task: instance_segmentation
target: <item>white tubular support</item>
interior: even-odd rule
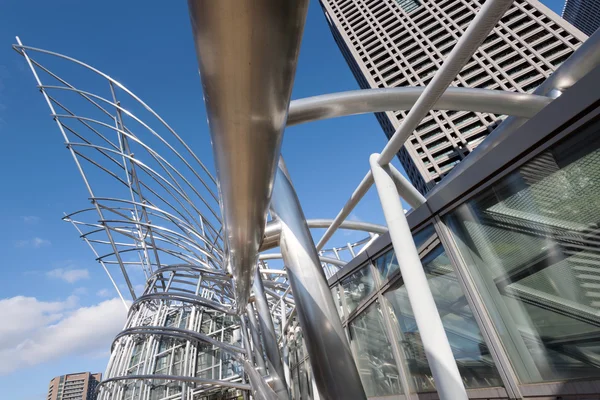
[[[322,250],[325,245],[360,201],[373,184],[373,178],[370,170],[365,176],[342,209],[338,214],[316,246],[317,251]]]
[[[426,202],[425,197],[409,182],[407,178],[402,175],[392,164],[388,164],[382,168],[391,176],[401,197],[414,209],[418,208],[418,207]]]
[[[394,181],[379,164],[379,154],[373,154],[370,158],[371,169],[389,231],[393,246],[412,309],[420,334],[423,345],[435,382],[438,393],[441,400],[467,400],[468,396],[465,389],[432,294],[417,251]]]

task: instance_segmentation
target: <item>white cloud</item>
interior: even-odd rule
[[[112,293],[109,289],[104,288],[96,292],[96,295],[100,297],[109,297],[113,294]]]
[[[77,296],[83,295],[87,295],[88,293],[88,289],[85,287],[77,287],[73,292],[74,295],[79,295]]]
[[[97,355],[99,350],[108,349],[114,337],[123,327],[126,316],[126,311],[120,299],[107,300],[93,306],[76,308],[77,298],[71,297],[63,302],[44,302],[32,297],[19,296],[0,300],[0,321],[11,321],[0,325],[0,360],[11,360],[0,364],[0,376],[22,368],[26,368],[72,354],[85,355]]]
[[[26,248],[39,248],[52,245],[50,244],[52,243],[48,240],[37,237],[32,238],[34,239],[26,240],[19,240],[15,242],[16,247]]]
[[[74,283],[80,280],[85,279],[89,279],[89,271],[86,269],[73,269],[57,268],[45,273],[48,277],[60,279],[66,282],[70,283]]]
[[[25,224],[35,224],[39,222],[40,218],[37,216],[23,216],[21,217]]]

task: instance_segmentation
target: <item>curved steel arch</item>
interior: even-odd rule
[[[328,94],[294,100],[290,104],[287,127],[319,120],[352,115],[390,111],[407,110],[413,106],[424,91],[426,87],[401,87],[399,88],[365,89]],[[460,111],[464,110],[530,118],[551,102],[552,98],[539,95],[486,89],[449,87],[435,104],[433,109],[452,110]]]

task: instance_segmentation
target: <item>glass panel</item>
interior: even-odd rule
[[[464,383],[467,388],[503,386],[491,356],[449,261],[442,246],[438,246],[423,257],[422,262],[428,282]],[[432,391],[435,387],[418,330],[403,281],[399,280],[384,296],[390,302],[392,319],[399,328],[400,345],[403,349],[405,358],[417,392]]]
[[[541,154],[474,199],[462,205],[447,219],[464,258],[522,382],[526,383],[600,376],[600,205],[600,134],[597,122]]]
[[[394,276],[399,270],[398,264],[393,248],[375,260],[375,265],[383,282]],[[435,229],[432,224],[431,224],[414,235],[413,239],[418,250],[420,250],[426,243],[430,243],[435,233]]]
[[[337,309],[338,310],[338,314],[341,320],[343,317],[343,310],[342,301],[340,293],[339,287],[340,286],[336,285],[331,289],[333,299]]]
[[[348,314],[355,310],[361,301],[374,291],[374,283],[369,264],[347,277],[342,282],[346,304]]]
[[[384,396],[402,393],[397,366],[394,359],[390,342],[384,327],[382,312],[379,303],[375,302],[349,324],[351,339],[351,344],[355,355],[355,359],[367,396]]]
[[[382,280],[385,281],[399,271],[399,267],[393,250],[391,250],[386,253],[375,260],[375,264]]]

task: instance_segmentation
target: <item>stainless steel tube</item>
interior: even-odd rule
[[[262,332],[266,356],[267,365],[272,381],[274,390],[280,399],[289,399],[288,389],[285,380],[285,375],[274,326],[270,310],[263,285],[262,279],[257,268],[253,286],[255,299],[255,303],[258,315],[258,321]]]
[[[262,240],[275,172],[279,158],[283,130],[285,126],[303,29],[309,0],[282,1],[275,0],[188,0],[189,8],[217,170],[224,227],[228,246],[228,260],[234,280],[238,311],[242,310],[248,300],[256,266],[257,253]]]
[[[281,169],[277,170],[270,211],[279,218],[282,227],[280,245],[290,284],[295,299],[297,314],[304,335],[305,343],[321,398],[329,400],[348,399],[367,399],[348,344],[312,238],[293,186]]]
[[[267,371],[266,364],[264,358],[264,353],[260,337],[259,327],[257,322],[254,309],[251,303],[246,305],[246,312],[248,319],[248,326],[252,338],[252,342],[255,359],[257,368],[262,375],[267,375]]]
[[[400,87],[396,88],[368,89],[350,91],[316,96],[294,100],[290,104],[289,114],[287,125],[291,126],[313,121],[358,114],[411,109],[425,89],[425,87]],[[433,109],[484,112],[530,118],[551,102],[552,98],[540,95],[486,89],[449,87],[433,105]]]
[[[467,400],[468,396],[465,389],[438,311],[420,260],[394,181],[378,163],[380,154],[373,154],[370,158],[370,163],[376,187],[381,203],[398,263],[429,364],[441,400]]]

